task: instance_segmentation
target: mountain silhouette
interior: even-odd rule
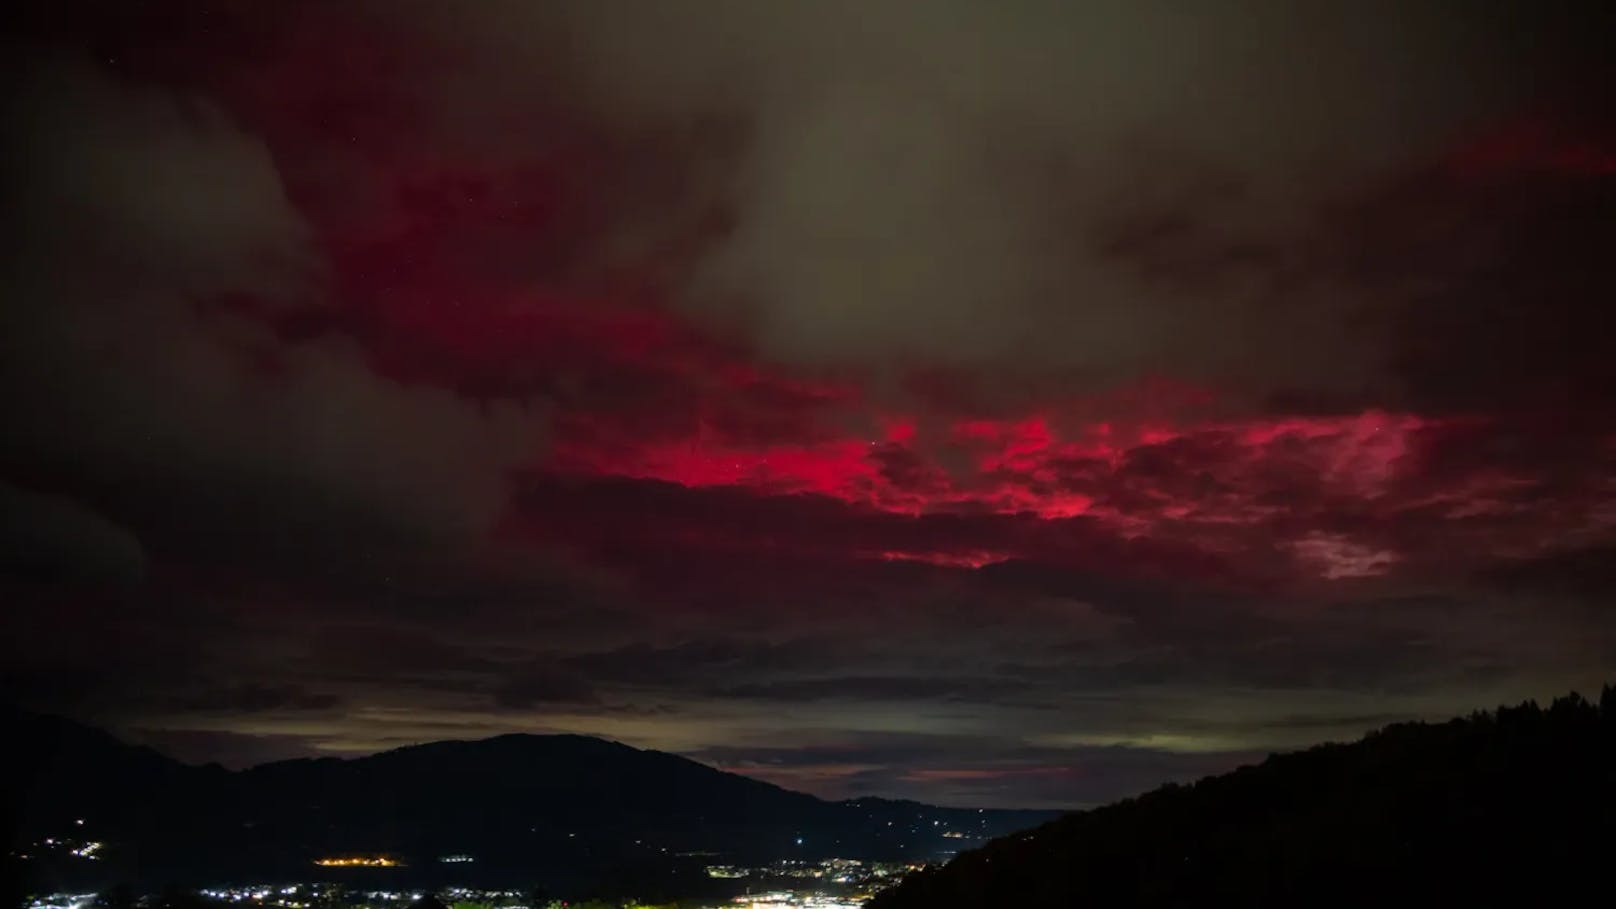
[[[1072,815],[994,841],[910,878],[872,900],[869,909],[1049,909],[1085,905],[1126,907],[1420,905],[1571,905],[1586,899],[1608,900],[1611,863],[1616,854],[1616,692],[1607,686],[1597,706],[1575,694],[1555,700],[1546,711],[1533,702],[1443,723],[1391,725],[1354,743],[1318,746],[1184,787],[1167,786],[1134,799]]]
[[[1045,820],[1054,812],[951,809],[883,799],[828,801],[704,765],[678,756],[578,735],[505,735],[484,740],[435,742],[361,757],[287,760],[238,771],[188,765],[72,721],[12,710],[6,721],[18,734],[20,764],[6,781],[7,803],[15,806],[11,851],[29,855],[25,869],[42,889],[128,881],[153,885],[326,878],[435,884],[461,879],[487,885],[700,873],[705,864],[841,857],[934,859],[971,841],[942,836],[959,831],[981,840]],[[383,856],[398,863],[388,868],[315,866],[318,859]],[[93,862],[71,854],[67,844],[103,842]],[[443,863],[450,855],[470,862]]]

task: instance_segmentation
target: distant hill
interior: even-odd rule
[[[1556,700],[1546,711],[1532,702],[1441,724],[1395,724],[1353,743],[1320,746],[1183,787],[1167,786],[1137,798],[1067,817],[1000,839],[918,875],[872,900],[869,909],[1048,909],[1081,906],[1117,907],[1422,905],[1427,906],[1566,905],[1611,901],[1616,863],[1616,692],[1607,686],[1597,706],[1575,694]]]
[[[840,856],[925,859],[1048,819],[1052,812],[956,810],[881,799],[830,802],[663,753],[578,735],[509,735],[478,741],[441,741],[353,759],[323,758],[277,762],[238,772],[187,765],[68,720],[11,710],[6,717],[21,763],[5,780],[7,804],[14,806],[12,851],[30,856],[24,866],[38,887],[85,887],[120,881],[153,885],[334,878],[356,882],[528,884],[700,874],[706,864]],[[379,855],[404,863],[393,868],[319,868],[317,858]],[[88,842],[103,842],[91,858],[72,854]],[[469,856],[471,862],[443,863],[446,856]]]

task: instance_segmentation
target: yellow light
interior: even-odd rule
[[[402,867],[404,863],[385,856],[376,856],[374,857],[349,857],[323,858],[313,861],[317,866],[328,867]]]

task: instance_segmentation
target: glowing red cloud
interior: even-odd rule
[[[729,487],[749,489],[761,495],[814,494],[891,514],[996,514],[1056,522],[1082,515],[1126,536],[1157,535],[1216,541],[1234,530],[1272,520],[1310,502],[1338,499],[1368,501],[1385,494],[1409,448],[1409,434],[1432,423],[1409,414],[1370,413],[1310,418],[1262,418],[1171,427],[1095,424],[1060,434],[1045,415],[1005,421],[969,419],[926,433],[918,417],[887,417],[882,438],[740,444],[710,435],[635,443],[620,437],[611,449],[592,448],[587,438],[562,438],[550,469],[566,473],[665,481],[690,488]],[[1389,570],[1397,556],[1338,535],[1312,535],[1297,539],[1290,547],[1299,562],[1327,578],[1369,576]],[[869,554],[881,559],[975,569],[1018,556],[1016,552],[973,545],[968,540],[946,550],[883,549]]]
[[[898,562],[910,561],[945,567],[974,569],[1007,561],[1014,557],[1012,553],[978,550],[963,552],[936,552],[884,551],[879,556],[882,560]]]
[[[613,452],[588,452],[575,445],[563,445],[552,464],[555,468],[588,474],[664,480],[691,487],[744,485],[771,493],[817,493],[851,501],[867,497],[863,493],[877,484],[877,471],[868,459],[870,443],[851,440],[807,445],[776,445],[759,448],[744,448],[706,441],[699,437],[665,442],[648,442],[632,449]]]
[[[1210,421],[1131,419],[1126,407],[1107,420],[1074,417],[1097,409],[1053,403],[1026,415],[996,419],[882,411],[866,400],[856,377],[805,379],[761,366],[750,351],[707,335],[662,304],[654,287],[612,286],[542,273],[512,279],[489,269],[467,235],[501,246],[554,242],[565,215],[579,213],[549,169],[514,173],[490,164],[432,165],[397,160],[366,175],[382,204],[367,212],[326,213],[313,198],[307,203],[328,244],[345,304],[339,328],[364,341],[378,370],[400,381],[440,384],[479,399],[543,400],[556,435],[543,469],[562,474],[664,481],[691,488],[737,487],[762,495],[813,494],[882,513],[916,516],[942,513],[1023,515],[1042,520],[1092,518],[1125,537],[1164,534],[1225,547],[1229,528],[1254,527],[1306,502],[1329,498],[1368,500],[1384,493],[1408,448],[1407,435],[1428,422],[1409,414],[1371,412],[1355,415]],[[964,540],[944,551],[882,546],[850,556],[975,569],[1018,554]],[[1344,570],[1353,541],[1344,540],[1331,560],[1307,543],[1293,550],[1296,560],[1325,575],[1384,571],[1394,560],[1375,558]],[[493,204],[488,187],[498,185],[505,203]],[[1216,398],[1204,389],[1191,389],[1196,400]]]
[[[563,440],[552,466],[568,471],[662,480],[692,487],[738,484],[776,493],[812,492],[902,513],[956,510],[1031,513],[1051,519],[1093,512],[1096,497],[1072,487],[1093,482],[1096,492],[1103,491],[1105,475],[1128,469],[1130,456],[1179,442],[1217,441],[1223,461],[1201,466],[1234,477],[1282,460],[1305,467],[1319,485],[1367,497],[1382,490],[1407,448],[1406,434],[1428,422],[1412,415],[1372,412],[1354,416],[1250,420],[1242,423],[1212,423],[1179,428],[1141,427],[1125,435],[1108,424],[1096,424],[1069,440],[1057,436],[1044,416],[1008,421],[972,420],[951,425],[942,446],[968,455],[967,469],[951,473],[932,461],[916,442],[915,418],[890,419],[886,439],[834,439],[816,443],[743,445],[701,436],[597,450],[578,440]],[[927,480],[940,486],[922,492],[895,480],[883,470],[883,460],[895,451],[910,455],[924,467]]]
[[[541,401],[553,434],[550,452],[534,469],[561,476],[649,480],[763,496],[813,496],[881,516],[1009,515],[1049,530],[1094,524],[1124,540],[1150,537],[1218,552],[1264,548],[1327,578],[1370,575],[1407,564],[1407,547],[1370,539],[1384,515],[1415,507],[1467,526],[1513,521],[1527,527],[1543,509],[1530,500],[1534,471],[1483,467],[1409,480],[1416,439],[1445,421],[1405,412],[1211,419],[1153,409],[1152,396],[1196,404],[1185,411],[1209,413],[1218,393],[1163,377],[1102,403],[1038,399],[1030,406],[983,408],[950,400],[946,390],[901,413],[871,402],[861,375],[792,375],[762,364],[744,343],[710,334],[668,306],[669,294],[707,239],[705,226],[636,260],[617,261],[615,225],[637,222],[639,189],[678,196],[660,181],[655,144],[625,140],[573,110],[540,110],[519,149],[445,143],[407,86],[446,63],[400,35],[376,34],[334,15],[289,23],[277,53],[219,53],[220,101],[270,145],[290,197],[307,218],[331,268],[336,306],[285,318],[288,338],[326,331],[355,339],[378,371],[401,382],[440,385],[477,400]],[[1440,161],[1450,177],[1491,177],[1522,172],[1600,178],[1616,173],[1612,143],[1525,119],[1483,137]],[[1025,540],[870,541],[843,548],[851,559],[975,568],[1026,555]],[[904,375],[905,388],[946,380]]]

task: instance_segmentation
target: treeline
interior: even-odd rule
[[[1169,785],[1134,799],[1071,815],[961,855],[943,867],[921,872],[869,902],[870,909],[1039,909],[1078,906],[1335,906],[1369,902],[1398,905],[1547,905],[1610,899],[1616,852],[1616,689],[1606,685],[1597,705],[1574,693],[1543,708],[1533,701],[1438,724],[1413,723],[1388,726],[1354,743],[1324,745],[1184,786]]]

